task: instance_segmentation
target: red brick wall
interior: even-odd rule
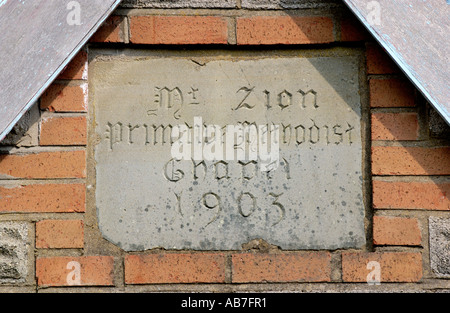
[[[376,261],[381,265],[382,281],[400,283],[389,288],[395,290],[412,288],[401,283],[413,283],[424,289],[442,285],[430,268],[427,220],[429,216],[449,217],[450,167],[449,142],[430,137],[425,103],[418,92],[345,8],[337,11],[303,10],[294,11],[208,10],[118,10],[105,24],[40,99],[39,145],[28,148],[0,149],[0,220],[24,221],[33,226],[32,246],[35,251],[35,263],[28,267],[36,278],[18,286],[29,286],[30,290],[71,285],[74,267],[66,266],[72,261],[80,265],[80,281],[75,284],[78,288],[89,286],[108,287],[122,291],[137,285],[152,291],[152,285],[163,285],[162,290],[177,290],[179,284],[215,284],[203,290],[214,290],[321,289],[325,282],[329,288],[371,288],[366,283],[369,261]],[[368,178],[372,188],[370,213],[367,234],[369,242],[364,250],[312,251],[282,251],[275,248],[255,245],[246,250],[221,252],[165,251],[156,249],[149,252],[127,254],[92,235],[96,222],[95,212],[88,212],[89,188],[87,181],[87,78],[89,46],[124,48],[129,46],[150,49],[155,45],[213,45],[223,49],[236,45],[244,47],[262,45],[270,50],[282,47],[326,49],[330,46],[344,46],[365,50],[370,112],[371,155],[365,156],[370,159],[371,173]]]

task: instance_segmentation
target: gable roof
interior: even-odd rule
[[[0,61],[1,65],[0,76],[1,95],[0,100],[0,141],[6,136],[23,115],[60,73],[119,4],[121,0],[88,0],[66,1],[30,0],[0,0],[0,30],[2,41],[0,51]]]
[[[52,1],[44,0],[0,0],[0,32],[2,36],[2,43],[0,51],[0,60],[2,67],[0,74],[1,97],[0,102],[0,142],[5,137],[22,116],[41,95],[119,4],[122,0],[79,0],[75,1],[65,0]],[[375,1],[359,0],[343,0],[400,67],[409,78],[446,121],[450,125],[450,110],[448,86],[450,72],[447,52],[450,51],[448,37],[450,32],[449,17],[450,6],[443,0],[379,0]],[[76,13],[80,13],[80,23],[73,24],[71,20]]]
[[[450,94],[449,90],[450,72],[450,64],[448,54],[450,50],[449,36],[450,32],[450,0],[413,0],[409,1],[399,0],[379,0],[375,1],[359,0],[343,0],[347,5],[408,77],[450,126]]]

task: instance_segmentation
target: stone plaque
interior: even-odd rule
[[[362,164],[361,108],[359,92],[359,55],[309,56],[296,55],[258,56],[248,53],[224,55],[218,53],[208,57],[193,56],[191,52],[165,54],[97,57],[91,64],[91,95],[97,140],[95,148],[96,198],[99,226],[103,236],[126,251],[139,251],[153,248],[207,250],[237,250],[243,244],[259,238],[285,249],[323,249],[356,248],[365,244]],[[181,124],[190,135],[183,151],[184,159],[174,157],[174,144],[179,143]],[[215,158],[205,157],[207,145],[213,139],[222,138],[223,149]],[[227,137],[228,126],[249,131],[242,136]],[[256,130],[258,141],[249,135],[251,130]],[[245,152],[245,158],[237,156],[239,148]],[[272,156],[264,155],[263,143]],[[216,146],[209,151],[216,153],[220,147]],[[257,157],[249,156],[256,151]]]

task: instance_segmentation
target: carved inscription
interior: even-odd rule
[[[187,58],[164,58],[132,59],[127,62],[101,61],[92,65],[97,68],[93,73],[96,132],[101,140],[95,148],[96,198],[100,229],[107,239],[129,252],[161,247],[171,249],[218,250],[240,249],[242,244],[256,238],[261,238],[284,249],[327,249],[356,248],[364,244],[364,210],[362,198],[362,175],[361,112],[359,95],[357,57],[344,55],[340,57],[304,58],[300,57],[229,60],[216,59],[199,63]],[[174,146],[182,153],[183,158],[173,154]],[[277,159],[266,158],[275,152]],[[214,158],[205,158],[205,151],[209,153]]]
[[[195,181],[202,181],[209,180],[208,176],[216,181],[227,180],[234,178],[239,178],[243,181],[249,181],[253,179],[259,179],[270,180],[274,177],[267,172],[261,172],[258,167],[258,163],[255,161],[244,162],[240,161],[231,165],[231,162],[221,161],[212,164],[208,167],[205,161],[197,162],[192,159],[192,177],[188,177],[179,167],[182,162],[171,159],[164,165],[164,176],[167,181],[173,183],[181,183],[183,179]],[[249,217],[257,207],[257,197],[250,192],[242,192],[237,199],[236,204],[238,211],[242,217]],[[213,192],[208,192],[199,197],[204,207],[211,210],[219,208],[218,213],[221,211],[220,207],[221,199],[219,195]],[[278,208],[279,214],[279,218],[272,226],[276,225],[282,221],[285,215],[285,210],[283,205],[277,201],[284,193],[278,194],[272,192],[266,194],[273,199],[272,205]],[[288,162],[284,158],[281,164],[283,168],[279,171],[284,173],[286,181],[290,180],[291,176]],[[182,206],[182,194],[174,193],[177,200],[176,211],[183,217],[181,206]],[[232,173],[241,173],[235,177],[230,177],[230,166],[234,167]],[[251,206],[249,210],[244,208],[244,204],[249,202],[249,198],[251,201]],[[217,220],[217,216],[212,220],[207,222],[205,227]],[[201,169],[201,175],[199,175],[200,170]]]
[[[268,109],[272,109],[277,107],[283,109],[287,108],[294,104],[304,109],[311,107],[315,109],[319,108],[317,100],[317,93],[315,90],[311,89],[307,91],[300,89],[295,92],[291,92],[285,89],[279,92],[268,91],[267,89],[261,90],[254,86],[250,88],[243,86],[236,92],[242,95],[243,98],[235,108],[235,110],[242,109],[253,109],[262,105],[263,105]],[[263,95],[264,103],[258,102],[259,96],[250,97],[258,92]],[[276,94],[276,100],[273,99],[273,94]]]
[[[222,212],[222,208],[221,197],[217,194],[213,192],[207,192],[201,196],[199,200],[204,208],[211,211],[214,210],[215,213],[213,218],[206,223],[205,228],[217,220]],[[258,208],[257,199],[252,193],[248,192],[241,192],[237,199],[237,206],[239,214],[242,218],[247,218],[251,216],[255,211]],[[285,217],[285,209],[283,205],[279,202],[279,198],[284,195],[282,194],[269,193],[269,195],[273,200],[270,204],[277,209],[269,211],[278,211],[278,219],[270,226],[274,226],[281,222]],[[175,194],[176,199],[177,203],[176,210],[182,219],[184,216],[182,212],[182,198],[181,194]]]
[[[243,181],[249,181],[253,179],[271,179],[272,175],[267,175],[271,172],[263,172],[256,161],[242,162],[243,161],[233,162],[221,161],[213,163],[212,161],[208,167],[205,161],[199,162],[192,160],[191,165],[192,171],[191,169],[192,176],[187,176],[181,168],[182,164],[184,169],[189,168],[184,161],[176,160],[172,158],[163,166],[163,174],[167,181],[172,182],[178,182],[183,179],[197,181],[203,181],[208,178],[217,180],[217,181],[233,179],[239,179]],[[280,164],[279,173],[282,173],[286,180],[290,180],[291,176],[289,164],[284,158]],[[230,177],[230,172],[238,174]]]
[[[285,145],[312,145],[321,144],[326,145],[353,144],[352,135],[355,129],[348,120],[333,124],[316,123],[315,119],[311,118],[300,124],[287,124],[281,123],[281,143]],[[141,145],[160,145],[173,144],[174,140],[171,136],[174,125],[170,124],[152,124],[148,123],[138,124],[127,124],[122,121],[112,123],[108,121],[105,128],[104,138],[109,141],[111,152],[116,144]],[[236,104],[232,104],[232,110],[248,109],[269,110],[274,108],[285,109],[296,103],[298,108],[318,110],[318,92],[313,89],[306,91],[299,89],[295,96],[286,89],[277,94],[277,104],[272,107],[271,92],[266,89],[262,91],[264,95],[265,103],[250,102],[250,97],[258,88],[254,86],[250,88],[244,86],[238,89],[237,94],[241,94],[242,99]],[[164,87],[165,88],[155,87],[155,103],[158,108],[175,109],[173,116],[176,121],[182,117],[181,113],[184,101],[183,90],[176,86],[172,88]],[[191,87],[187,93],[191,99],[190,105],[197,104],[199,89]],[[159,109],[147,109],[148,116],[158,116]],[[246,127],[257,123],[248,121],[237,121],[237,124]],[[184,123],[188,130],[193,130],[192,122],[186,121]],[[221,127],[223,139],[226,135],[226,125]],[[134,133],[139,133],[141,140],[136,140]],[[206,122],[202,127],[207,128]]]
[[[341,124],[329,125],[317,125],[315,121],[312,119],[303,124],[295,125],[287,125],[281,124],[280,142],[285,145],[337,145],[344,144],[353,145],[352,135],[356,128],[347,122]],[[150,125],[145,124],[129,125],[125,126],[122,122],[117,122],[113,124],[108,122],[105,128],[104,137],[109,143],[110,150],[113,151],[117,144],[161,146],[173,144],[175,140],[171,136],[174,125],[158,125],[154,124]],[[222,127],[222,138],[226,138],[226,127]],[[248,122],[238,122],[238,125],[246,125],[251,124]],[[193,129],[191,125],[186,122],[185,124],[189,130]],[[139,135],[140,140],[135,138]],[[207,128],[206,123],[203,128]],[[252,143],[247,140],[247,143]]]

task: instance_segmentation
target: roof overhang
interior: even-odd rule
[[[449,87],[450,75],[448,55],[449,51],[450,17],[450,9],[449,0],[379,0],[375,1],[359,0],[343,0],[347,5],[419,90],[427,100],[440,114],[450,126],[450,102]]]
[[[0,61],[1,65],[0,76],[1,95],[0,104],[0,141],[7,135],[22,116],[41,95],[61,72],[119,4],[121,0],[79,0],[75,1],[65,0],[0,0],[0,32],[2,39],[0,54]]]

